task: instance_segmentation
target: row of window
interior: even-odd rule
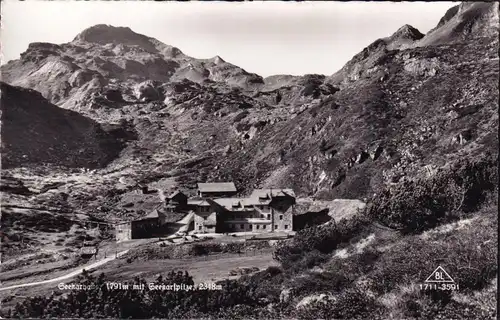
[[[262,214],[261,213],[261,218],[267,218],[269,221],[271,218],[271,214],[266,214],[268,215]],[[235,215],[231,215],[230,218],[231,219],[233,220],[237,218],[237,216]],[[279,215],[279,220],[283,220],[283,215],[281,215],[283,214]],[[252,218],[252,216],[248,217],[251,218]]]
[[[228,224],[229,229],[236,229],[238,225],[236,224]],[[245,225],[244,224],[240,224],[240,229],[243,230],[245,229]],[[260,229],[261,226],[259,225],[257,225],[255,226],[257,230]],[[253,229],[253,225],[249,225],[249,230],[251,230]],[[266,229],[266,225],[262,225],[262,229]],[[288,229],[288,225],[284,225],[284,229]],[[278,229],[278,225],[275,225],[275,229]]]
[[[208,212],[210,211],[210,207],[208,206],[200,206],[200,212]],[[270,207],[267,205],[263,206],[256,206],[258,207],[263,211],[269,211]],[[276,208],[280,211],[285,211],[285,209],[286,209],[284,205],[280,205]]]
[[[208,206],[201,206],[200,208],[200,212],[208,212],[210,211],[210,207]]]

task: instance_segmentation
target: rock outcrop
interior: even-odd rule
[[[316,196],[320,199],[347,198],[363,199],[386,185],[420,174],[425,166],[432,164],[438,167],[461,158],[497,150],[498,88],[498,40],[490,25],[496,21],[498,4],[467,3],[447,12],[435,28],[425,36],[409,25],[404,25],[388,37],[376,40],[355,56],[338,72],[330,76],[311,74],[302,76],[280,75],[263,78],[230,63],[218,56],[207,59],[196,59],[183,54],[181,50],[125,28],[100,25],[85,30],[71,42],[59,45],[43,43],[32,44],[19,60],[12,61],[1,67],[3,78],[9,83],[37,90],[53,103],[99,122],[113,138],[129,142],[108,170],[120,170],[126,166],[137,181],[163,179],[166,172],[182,186],[191,186],[195,181],[232,179],[241,189],[279,185],[291,187],[300,195]]]

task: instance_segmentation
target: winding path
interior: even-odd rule
[[[27,287],[45,284],[50,283],[57,282],[68,279],[80,274],[85,270],[89,270],[97,268],[127,253],[129,249],[119,252],[115,255],[102,259],[84,267],[82,267],[68,274],[55,278],[41,281],[15,285],[7,287],[0,288],[0,292],[1,291],[9,290],[23,287]]]

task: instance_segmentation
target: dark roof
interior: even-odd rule
[[[184,197],[188,197],[185,194],[180,191],[176,191],[174,192],[167,197],[170,199],[171,199],[179,195],[182,195]]]
[[[198,188],[199,191],[204,192],[236,192],[237,190],[233,182],[220,182],[218,183],[199,183],[197,184]]]
[[[213,201],[224,208],[229,211],[242,211],[245,206],[252,206],[252,203],[249,202],[250,199],[244,198],[220,198],[218,199],[214,199]]]
[[[260,198],[268,199],[271,197],[282,197],[287,196],[295,198],[296,197],[294,191],[291,189],[284,189],[270,188],[268,189],[254,189],[250,197],[251,198],[255,199]]]

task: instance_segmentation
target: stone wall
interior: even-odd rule
[[[280,203],[285,207],[281,209],[279,205],[272,208],[273,214],[273,222],[272,220],[273,227],[273,231],[283,231],[287,232],[293,230],[293,217],[294,205],[290,203]]]

